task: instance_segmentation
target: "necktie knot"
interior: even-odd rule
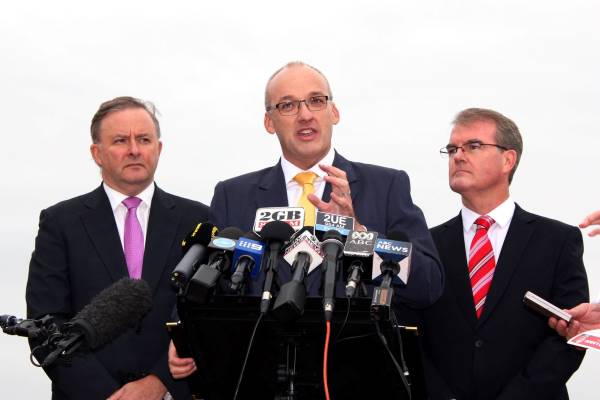
[[[495,223],[494,219],[486,215],[483,215],[476,219],[475,223],[477,226],[477,230],[481,229],[485,229],[485,231],[489,231],[487,230]]]
[[[313,185],[314,182],[317,176],[314,172],[308,171],[304,172],[302,172],[295,175],[294,180],[301,185]]]
[[[135,209],[138,207],[141,202],[141,199],[137,197],[128,197],[122,202],[126,207],[128,210]]]

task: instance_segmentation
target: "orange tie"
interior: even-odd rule
[[[303,207],[305,211],[305,219],[304,226],[315,226],[316,210],[314,205],[308,200],[308,195],[314,193],[314,187],[313,183],[317,176],[314,172],[308,171],[306,172],[302,172],[297,174],[294,179],[298,184],[302,186],[302,193],[298,203],[298,207]]]

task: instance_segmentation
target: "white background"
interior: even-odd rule
[[[3,273],[0,282],[0,313],[24,316],[26,277],[40,210],[61,200],[90,191],[99,184],[99,173],[89,154],[89,121],[101,102],[119,95],[131,95],[154,101],[161,112],[164,147],[156,182],[167,191],[209,203],[215,183],[222,179],[274,164],[279,154],[278,142],[262,126],[264,85],[269,75],[284,63],[299,59],[314,65],[328,75],[342,119],[334,131],[334,146],[347,158],[406,170],[411,177],[413,199],[423,210],[431,227],[457,214],[460,198],[447,187],[447,165],[437,150],[448,142],[450,121],[459,110],[473,106],[493,108],[514,119],[524,136],[524,155],[511,190],[515,200],[527,210],[575,224],[600,205],[598,181],[600,36],[598,25],[600,3],[589,1],[433,1],[423,2],[377,1],[305,1],[135,2],[34,1],[4,2],[0,9],[0,113],[2,149],[0,160],[0,252]],[[29,365],[26,339],[1,335],[0,340],[0,384],[3,398],[50,398],[50,383],[41,370]],[[593,399],[600,355],[590,353],[568,385],[573,399]],[[600,239],[585,238],[586,257],[592,297],[599,293]]]

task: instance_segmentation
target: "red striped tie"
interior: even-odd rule
[[[495,260],[492,246],[487,234],[488,230],[495,222],[491,217],[485,215],[478,218],[474,223],[478,226],[470,247],[469,258],[469,273],[477,318],[481,316],[487,294],[491,285],[495,267]]]

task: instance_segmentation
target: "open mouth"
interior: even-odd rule
[[[307,128],[305,129],[304,129],[297,131],[297,135],[298,135],[303,138],[309,138],[317,134],[316,130],[315,130],[311,128]]]

